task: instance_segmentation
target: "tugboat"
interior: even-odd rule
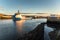
[[[22,17],[18,9],[18,12],[13,15],[12,17],[13,21],[18,21],[22,19]]]

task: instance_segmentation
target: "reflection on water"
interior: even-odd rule
[[[18,31],[22,31],[23,26],[23,22],[24,24],[25,20],[19,20],[21,21],[16,21],[16,26]]]
[[[44,40],[50,40],[49,32],[50,33],[52,31],[54,31],[54,29],[50,27],[47,26],[47,23],[44,27]]]
[[[20,21],[16,21],[14,22],[16,26],[17,32],[18,34],[16,35],[21,36],[25,33],[24,32],[22,29],[23,29],[23,25],[25,21],[26,20],[18,20]],[[25,19],[25,17],[22,17],[22,19]]]
[[[15,25],[16,23],[17,34],[18,32],[17,36],[21,36],[25,33],[24,32],[22,29],[23,29],[23,25],[25,21],[26,20],[19,20],[21,21],[16,21]]]

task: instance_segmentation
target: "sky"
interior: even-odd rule
[[[60,13],[60,0],[0,0],[0,13],[9,14],[13,14],[17,12],[18,10],[22,13]]]

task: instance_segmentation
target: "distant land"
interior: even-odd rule
[[[58,17],[59,19],[60,17],[60,15],[56,14],[52,14],[46,13],[21,13],[22,16],[29,17],[27,16],[34,17],[32,16],[36,17],[34,16],[41,17],[48,17],[52,15],[54,15]],[[12,15],[13,17],[12,13],[11,15],[0,13],[0,19],[12,19]]]
[[[44,13],[21,13],[21,15],[26,17],[31,16],[33,16],[38,15],[36,16],[40,15],[39,16],[43,15],[43,16],[48,14]],[[0,19],[12,19],[12,16],[14,15],[9,15],[1,13],[0,14]],[[18,13],[19,13],[19,12],[18,11]]]
[[[0,13],[0,19],[12,19],[12,15],[8,15]]]

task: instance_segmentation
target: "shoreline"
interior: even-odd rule
[[[0,19],[1,20],[13,20],[11,19]]]

